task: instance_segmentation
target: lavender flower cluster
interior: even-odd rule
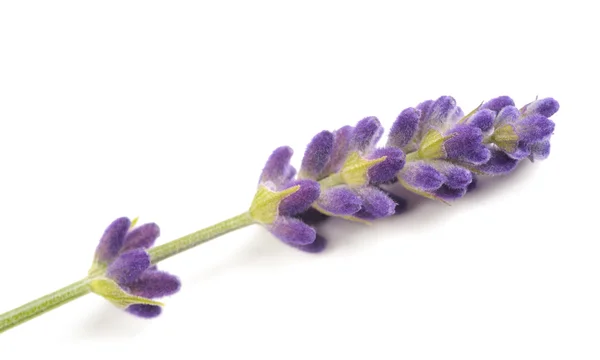
[[[385,146],[377,147],[384,130],[377,117],[366,117],[353,126],[345,126],[334,131],[323,131],[314,136],[306,148],[299,172],[289,163],[294,152],[287,146],[276,148],[268,159],[260,177],[258,188],[248,214],[254,222],[262,225],[283,242],[306,252],[317,253],[326,247],[326,239],[317,233],[313,225],[327,217],[336,217],[359,222],[368,222],[393,215],[406,205],[403,199],[385,189],[386,184],[398,182],[406,189],[423,196],[445,202],[459,198],[475,185],[476,175],[496,175],[510,173],[522,159],[538,160],[548,158],[554,123],[548,118],[558,111],[559,104],[552,98],[536,100],[519,109],[509,97],[503,96],[488,101],[466,115],[451,96],[443,96],[436,100],[429,100],[402,111],[391,127]],[[179,279],[155,268],[147,251],[159,235],[158,225],[150,223],[136,228],[128,218],[119,218],[112,223],[101,238],[90,274],[90,289],[134,315],[149,318],[161,314],[160,304],[153,299],[173,294],[180,289]]]
[[[159,227],[154,222],[135,227],[135,220],[133,224],[127,217],[121,217],[112,222],[105,231],[97,247],[93,264],[90,273],[101,272],[105,276],[94,279],[89,283],[92,291],[104,297],[117,306],[139,317],[150,318],[158,316],[162,312],[161,303],[151,300],[176,293],[180,288],[180,282],[177,277],[157,269],[155,265],[151,265],[151,260],[147,250],[152,247],[160,233]]]
[[[549,118],[560,109],[558,102],[551,98],[535,100],[518,110],[511,98],[502,96],[484,103],[466,115],[451,96],[443,96],[435,100],[429,100],[402,111],[393,124],[384,147],[376,146],[385,131],[376,117],[363,118],[354,126],[345,126],[332,132],[324,130],[315,136],[307,147],[298,174],[290,164],[292,149],[284,146],[276,149],[269,158],[260,177],[259,190],[253,204],[254,208],[263,208],[269,203],[268,215],[250,210],[256,221],[263,224],[272,234],[285,243],[308,252],[319,252],[325,248],[326,242],[311,225],[317,212],[324,217],[333,216],[361,222],[392,216],[398,207],[404,206],[403,200],[383,189],[384,185],[398,181],[406,189],[420,195],[445,202],[459,198],[475,185],[476,175],[499,175],[511,172],[521,160],[528,158],[532,161],[548,158],[550,150],[550,138],[554,130],[554,123]]]

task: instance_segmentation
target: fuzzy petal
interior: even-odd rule
[[[313,137],[313,138],[307,147],[303,158],[300,173],[303,177],[318,180],[321,173],[331,158],[334,144],[334,136],[332,132],[328,131],[323,131]]]
[[[274,223],[269,226],[269,230],[272,234],[285,243],[295,246],[300,245],[306,245],[314,242],[316,235],[316,230],[297,219],[289,217],[279,216]]]
[[[375,218],[382,218],[388,216],[393,215],[395,210],[396,204],[387,194],[377,188],[370,186],[359,188],[358,190],[358,194],[362,200],[364,210]]]
[[[285,188],[289,188],[297,185],[301,185],[299,190],[283,199],[279,205],[279,214],[285,216],[292,216],[304,212],[319,198],[320,192],[320,187],[319,183],[313,180],[305,179],[300,180],[296,180],[289,183]]]
[[[481,109],[489,109],[493,111],[497,112],[501,111],[504,107],[509,106],[514,106],[515,104],[513,100],[510,97],[506,96],[501,96],[490,100],[484,104],[482,105]]]
[[[308,253],[317,253],[321,252],[326,248],[327,242],[326,238],[318,234],[317,234],[315,239],[312,243],[305,245],[301,245],[293,246],[299,249]]]
[[[159,316],[163,310],[160,306],[143,304],[134,304],[127,307],[126,311],[130,313],[139,317],[146,318],[153,318]]]
[[[112,222],[105,231],[96,249],[95,255],[96,261],[98,261],[107,264],[111,262],[117,255],[121,249],[122,245],[131,223],[127,217],[121,217]]]
[[[443,185],[438,189],[433,194],[439,198],[446,200],[455,200],[463,196],[464,196],[467,191],[466,187],[458,189],[448,187],[447,185]]]
[[[550,143],[548,140],[544,141],[543,141],[532,144],[531,149],[530,159],[533,161],[534,160],[541,160],[545,159],[549,156],[550,152]]]
[[[351,215],[360,210],[362,203],[361,199],[347,186],[342,185],[324,190],[317,202],[318,206],[330,213],[337,215]]]
[[[293,154],[293,149],[285,145],[274,150],[267,161],[261,175],[260,180],[261,183],[265,183],[270,182],[278,186],[287,182],[295,175],[295,169],[290,164],[290,160]]]
[[[444,142],[444,148],[449,159],[467,162],[473,164],[481,164],[486,162],[490,157],[490,152],[482,143],[483,139],[483,135],[480,129],[469,125],[456,125],[447,135],[453,136]]]
[[[351,138],[354,130],[352,126],[345,126],[333,132],[334,137],[334,141],[333,148],[330,158],[323,175],[327,175],[339,171],[348,155],[350,143]]]
[[[523,115],[525,116],[537,114],[541,115],[545,117],[550,117],[556,113],[559,109],[559,103],[555,99],[551,98],[543,98],[545,99],[540,99],[533,102],[525,106],[522,110]]]
[[[154,243],[160,234],[160,230],[157,224],[153,223],[147,223],[135,228],[131,231],[127,233],[122,247],[121,252],[124,252],[138,248],[150,248]]]
[[[384,131],[379,121],[376,117],[368,117],[359,121],[354,129],[350,143],[350,149],[363,152],[368,150],[374,146],[381,137]]]
[[[446,163],[442,165],[444,166],[437,168],[446,176],[445,185],[453,189],[463,189],[467,187],[472,181],[472,172],[460,166],[455,165]]]
[[[426,192],[435,190],[441,186],[445,181],[445,177],[436,169],[432,166],[422,161],[416,161],[414,162],[410,162],[404,167],[400,173],[400,177],[409,185],[415,188]]]
[[[495,112],[489,109],[483,109],[478,111],[469,118],[468,124],[474,127],[480,128],[482,132],[486,132],[491,131],[493,127],[496,114]]]
[[[392,126],[388,138],[387,146],[402,148],[408,144],[417,133],[421,111],[415,108],[407,108],[401,112]]]
[[[554,130],[555,124],[550,120],[548,118],[541,115],[533,115],[525,118],[516,125],[516,131],[519,137],[519,140],[529,144],[535,142],[544,140],[552,134]]]
[[[129,284],[137,280],[140,276],[150,265],[150,255],[143,249],[135,249],[121,254],[109,265],[106,271],[106,275],[120,285],[125,284]]]
[[[376,149],[367,156],[368,159],[377,159],[386,156],[385,160],[371,167],[368,171],[368,176],[371,183],[380,184],[388,182],[396,177],[398,173],[403,167],[405,163],[405,154],[398,148],[390,147]]]
[[[509,172],[513,170],[518,164],[518,160],[513,159],[505,153],[501,151],[497,150],[492,150],[490,160],[484,164],[478,166],[478,170],[488,175],[495,175],[504,174]]]
[[[128,286],[129,291],[133,294],[139,296],[152,299],[171,295],[179,291],[181,284],[178,278],[175,276],[162,271],[152,271],[148,270],[148,271],[143,272],[139,278]]]
[[[512,124],[516,123],[519,119],[521,115],[520,111],[514,106],[505,106],[498,114],[495,122],[496,128],[504,124]]]
[[[438,129],[442,128],[446,124],[450,122],[456,118],[457,113],[457,109],[456,102],[454,98],[450,96],[442,96],[435,101],[431,106],[430,111],[428,115],[427,121],[429,126]]]

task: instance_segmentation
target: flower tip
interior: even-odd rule
[[[162,309],[160,306],[143,304],[132,304],[126,308],[126,311],[136,316],[144,318],[154,318],[158,316],[162,313]]]
[[[310,244],[315,241],[316,235],[315,229],[304,223],[301,220],[293,218],[281,216],[276,219],[269,227],[270,232],[283,242],[293,246],[301,246]]]
[[[521,111],[525,116],[533,114],[538,114],[546,117],[550,117],[558,111],[560,107],[558,101],[552,98],[542,98],[544,99],[539,99],[532,102],[524,106]]]
[[[327,245],[327,239],[322,236],[318,234],[317,233],[315,239],[312,243],[305,245],[298,245],[293,247],[297,247],[296,248],[308,253],[312,253],[314,254],[322,252],[325,249]]]
[[[421,116],[421,110],[414,108],[408,108],[403,110],[392,125],[388,138],[387,146],[402,148],[408,144],[417,132],[418,128],[419,120]]]
[[[135,249],[123,253],[116,258],[108,267],[106,271],[106,276],[114,280],[120,284],[127,284],[136,280],[150,265],[150,255],[143,249]]]
[[[348,187],[343,185],[341,186],[337,186],[324,190],[321,197],[317,200],[317,209],[326,212],[327,214],[340,216],[351,215],[359,211],[362,205],[362,200]]]
[[[468,120],[468,124],[475,127],[480,129],[482,132],[486,132],[490,131],[493,127],[495,118],[496,118],[496,113],[490,109],[481,109],[471,116]]]
[[[271,182],[275,184],[279,184],[292,178],[295,174],[295,170],[289,163],[293,154],[293,149],[288,146],[281,146],[274,150],[269,157],[261,174],[260,181],[262,183]]]
[[[374,146],[383,134],[383,128],[377,117],[371,116],[372,117],[367,117],[359,121],[354,129],[350,142],[350,147],[352,150],[365,151]]]
[[[504,107],[509,106],[514,106],[515,104],[513,100],[510,97],[506,96],[499,96],[499,97],[492,99],[485,103],[481,106],[481,109],[489,109],[493,111],[497,112],[501,111]]]
[[[130,228],[131,222],[128,217],[120,217],[115,220],[108,226],[100,240],[95,253],[95,262],[103,263],[105,264],[111,262],[116,257],[122,246],[125,236]]]
[[[314,180],[304,179],[292,181],[288,186],[288,188],[299,186],[297,191],[282,199],[278,208],[280,215],[287,216],[291,216],[299,214],[305,211],[319,198],[320,192],[320,184]]]
[[[405,163],[405,154],[399,148],[391,147],[377,149],[369,154],[368,159],[377,159],[385,157],[383,161],[374,165],[368,169],[368,176],[371,183],[376,184],[380,184],[388,182],[396,177],[398,173],[403,167]]]
[[[300,170],[300,176],[305,178],[318,179],[319,175],[324,169],[331,157],[334,145],[334,133],[325,130],[315,135],[307,147],[303,158]]]

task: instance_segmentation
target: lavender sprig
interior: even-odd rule
[[[151,223],[135,227],[136,220],[121,217],[110,224],[97,246],[92,266],[85,278],[0,316],[0,333],[88,293],[94,292],[134,315],[147,318],[159,316],[162,304],[153,299],[175,294],[181,286],[176,277],[155,268],[158,262],[234,230],[253,224],[260,224],[281,241],[305,252],[316,253],[326,249],[326,239],[317,233],[314,225],[331,216],[366,223],[398,213],[406,204],[403,199],[384,190],[385,185],[398,181],[405,189],[426,197],[446,202],[460,198],[475,186],[477,175],[497,175],[509,173],[524,159],[541,160],[549,157],[551,136],[554,130],[554,122],[549,118],[559,110],[559,103],[551,98],[536,100],[518,109],[510,97],[502,96],[488,101],[465,115],[452,97],[443,96],[435,100],[429,100],[402,111],[392,126],[385,147],[376,146],[385,131],[376,117],[366,117],[353,126],[345,126],[334,131],[323,131],[315,135],[307,147],[298,174],[290,162],[293,152],[287,145],[274,150],[264,166],[254,198],[248,211],[227,220],[159,246],[153,246],[160,233],[158,225]]]

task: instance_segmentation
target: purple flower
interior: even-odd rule
[[[434,101],[430,100],[423,102],[416,107],[403,110],[392,126],[388,140],[388,145],[398,147],[407,152],[406,165],[397,175],[402,185],[413,192],[428,197],[441,200],[451,200],[463,195],[472,180],[471,171],[459,165],[474,166],[487,162],[491,156],[490,151],[483,143],[484,131],[492,128],[495,114],[492,110],[486,109],[476,111],[466,116],[453,98],[448,96],[443,96]]]
[[[285,146],[276,149],[268,159],[260,178],[259,187],[250,210],[250,214],[255,221],[262,224],[274,235],[283,242],[294,247],[314,252],[317,246],[309,247],[317,238],[315,229],[302,221],[298,216],[309,209],[313,203],[320,197],[320,186],[316,181],[309,179],[293,180],[296,170],[289,164],[294,151],[289,147]],[[330,154],[333,137],[323,132],[314,138],[322,146],[307,150],[310,161],[306,161],[302,170],[307,176],[318,176],[327,163],[321,159]]]
[[[554,122],[548,118],[558,111],[559,105],[557,101],[551,98],[540,99],[525,105],[520,111],[508,97],[501,97],[490,101],[484,105],[496,112],[492,128],[486,135],[484,141],[492,152],[492,156],[488,162],[480,165],[476,168],[483,173],[492,175],[507,173],[514,169],[519,161],[525,158],[532,160],[541,160],[548,157],[550,150],[550,138],[554,130]]]
[[[521,159],[528,157],[532,160],[546,159],[550,150],[550,140],[555,124],[547,118],[558,110],[558,103],[552,99],[536,100],[519,110],[510,97],[503,96],[487,101],[466,115],[451,96],[442,96],[435,100],[426,100],[415,107],[403,110],[392,125],[385,148],[376,146],[384,131],[377,117],[365,117],[354,126],[346,126],[334,131],[325,130],[315,135],[306,148],[297,179],[295,169],[289,164],[293,151],[288,147],[277,148],[267,162],[260,179],[259,189],[250,211],[252,218],[263,225],[282,241],[294,247],[310,252],[322,251],[327,242],[311,226],[333,216],[355,221],[369,221],[389,216],[404,209],[407,202],[386,191],[386,185],[397,182],[409,190],[426,197],[446,202],[459,198],[476,187],[476,174],[504,174],[515,168]]]
[[[307,147],[299,174],[299,178],[307,178],[319,181],[321,188],[321,194],[313,206],[317,210],[329,216],[336,216],[351,220],[362,221],[388,216],[394,213],[396,203],[374,185],[394,181],[405,162],[404,153],[398,148],[388,146],[380,148],[376,146],[383,133],[383,128],[376,117],[368,117],[359,121],[354,127],[348,126],[339,129],[333,132],[324,131],[316,135]]]
[[[441,200],[451,200],[462,196],[473,186],[473,172],[492,175],[506,173],[515,168],[519,160],[528,157],[532,160],[543,160],[549,155],[550,147],[549,139],[554,129],[554,123],[547,118],[559,109],[558,102],[550,98],[537,100],[527,105],[520,110],[514,106],[514,101],[509,97],[503,96],[490,100],[465,116],[452,97],[443,96],[435,100],[429,100],[421,103],[415,108],[410,108],[403,110],[392,126],[387,144],[401,149],[406,153],[406,164],[397,176],[400,182],[408,189],[421,195]]]
[[[160,233],[159,227],[154,222],[131,228],[131,221],[125,217],[117,219],[111,223],[105,231],[96,250],[94,264],[90,272],[90,276],[97,276],[97,272],[103,272],[106,279],[101,278],[92,281],[92,290],[112,301],[134,315],[147,318],[158,316],[161,312],[161,307],[149,300],[175,294],[180,288],[180,281],[174,276],[162,271],[151,265],[151,260],[147,251],[154,243]],[[118,289],[113,288],[116,283]]]

